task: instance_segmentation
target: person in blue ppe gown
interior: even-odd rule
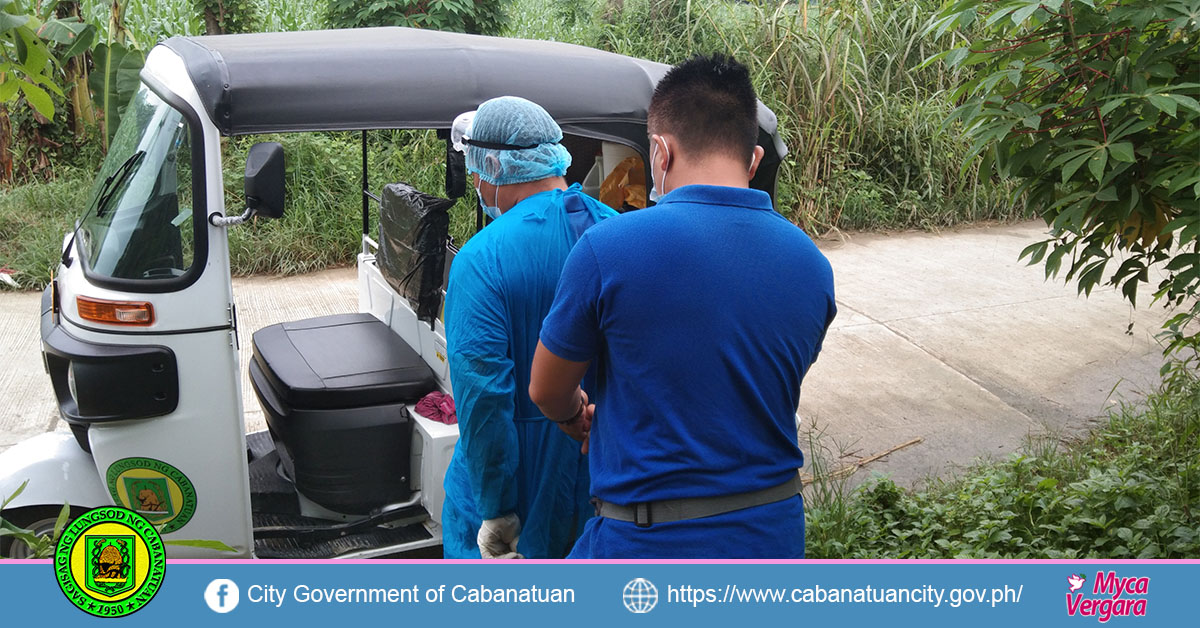
[[[585,229],[616,212],[583,193],[577,185],[567,186],[564,176],[571,160],[558,125],[541,106],[519,97],[501,97],[482,103],[476,112],[460,115],[451,134],[456,146],[462,147],[482,208],[494,221],[470,239],[452,261],[444,317],[453,394],[458,413],[460,435],[444,481],[443,538],[445,558],[562,558],[569,552],[594,509],[590,504],[588,464],[577,443],[544,417],[528,396],[530,368],[543,319],[550,307],[566,256]]]

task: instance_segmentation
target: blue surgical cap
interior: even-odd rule
[[[555,176],[564,176],[571,161],[570,153],[560,143],[563,136],[561,129],[545,109],[535,103],[519,97],[506,96],[488,100],[480,105],[471,123],[468,137],[470,141],[530,147],[516,150],[488,148],[468,144],[466,154],[466,168],[493,185],[508,185],[543,179]]]

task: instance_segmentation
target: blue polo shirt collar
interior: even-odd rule
[[[687,185],[673,190],[661,198],[658,205],[674,203],[687,203],[745,207],[750,209],[773,210],[771,198],[767,193],[756,189],[706,185]]]

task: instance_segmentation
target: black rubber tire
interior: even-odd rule
[[[19,527],[30,530],[39,536],[44,535],[52,535],[54,527],[62,507],[58,506],[43,505],[9,509],[0,514],[0,518]],[[7,558],[29,558],[27,545],[11,536],[1,536],[0,541],[0,557]],[[66,525],[87,510],[82,508],[71,507],[70,516]]]

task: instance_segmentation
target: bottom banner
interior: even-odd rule
[[[114,535],[90,550],[97,558],[83,572],[48,561],[0,561],[0,586],[5,624],[71,625],[110,621],[106,614],[120,615],[120,624],[156,626],[225,625],[318,625],[326,623],[372,621],[418,625],[610,626],[617,622],[726,627],[737,621],[792,623],[819,621],[935,626],[1092,625],[1117,621],[1123,626],[1194,626],[1193,583],[1200,570],[1196,561],[1152,562],[987,562],[945,561],[650,563],[515,561],[466,562],[420,561],[167,561],[155,577],[154,565],[118,564],[123,537]],[[155,587],[134,590],[139,577]]]

